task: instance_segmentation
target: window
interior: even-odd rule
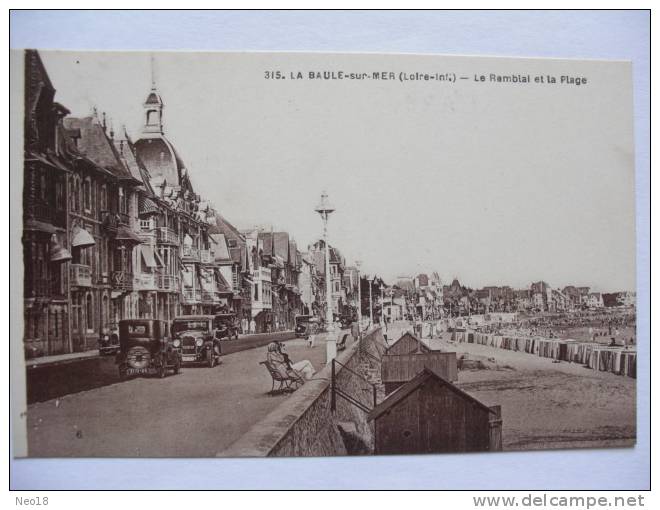
[[[255,284],[254,287],[254,299],[255,301],[259,301],[259,284]]]
[[[127,198],[122,187],[118,188],[119,201],[120,213],[127,214],[128,212],[128,205]]]
[[[91,196],[92,192],[91,187],[91,178],[87,177],[83,184],[83,200],[84,208],[85,212],[90,213],[91,211],[91,201],[92,197]]]
[[[229,248],[233,248],[237,247],[237,241],[234,239],[228,239],[227,242],[227,244]]]
[[[104,211],[108,210],[107,203],[107,188],[105,184],[103,184],[100,189],[100,195],[99,199],[100,203],[100,211]]]
[[[86,303],[86,316],[87,322],[86,326],[88,332],[93,332],[94,328],[93,300],[91,294],[87,294]]]
[[[40,172],[40,198],[44,201],[48,200],[47,199],[47,184],[46,175],[44,171]]]
[[[64,183],[59,179],[55,184],[55,203],[56,209],[60,210],[64,210],[65,206],[64,201]]]

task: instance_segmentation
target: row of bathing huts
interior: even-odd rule
[[[581,364],[593,370],[610,372],[616,374],[636,378],[636,363],[637,355],[636,350],[629,347],[609,346],[592,342],[584,342],[568,339],[550,339],[541,337],[509,336],[466,331],[455,331],[455,340],[459,342],[480,344],[491,347],[527,353],[556,360],[577,363]]]

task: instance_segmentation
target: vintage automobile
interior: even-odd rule
[[[215,338],[219,340],[225,340],[238,339],[238,326],[236,320],[236,315],[232,313],[219,313],[215,315],[214,322]]]
[[[119,332],[119,327],[118,323],[114,322],[106,324],[103,328],[98,342],[99,346],[99,355],[105,355],[115,354],[120,351]]]
[[[166,376],[168,370],[172,370],[175,374],[179,373],[181,364],[181,356],[173,341],[168,337],[167,325],[165,321],[148,319],[129,319],[119,321],[119,341],[120,349],[116,357],[120,378],[124,378],[136,375],[157,375],[162,378]]]
[[[180,349],[183,363],[204,363],[212,368],[220,361],[221,350],[220,341],[222,339],[216,337],[215,322],[215,315],[184,315],[175,318],[171,326],[173,341],[176,347]]]
[[[322,330],[321,323],[320,319],[314,316],[310,315],[297,315],[294,320],[295,320],[295,336],[301,338],[305,338],[312,334],[315,334]]]

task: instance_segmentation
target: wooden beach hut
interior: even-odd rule
[[[490,408],[428,368],[424,368],[418,375],[391,394],[371,411],[368,416],[369,421],[374,421],[375,444],[374,454],[409,454],[465,452],[501,450],[501,412],[499,406]]]
[[[386,394],[393,392],[402,385],[411,380],[425,368],[429,368],[447,381],[453,382],[458,380],[457,359],[456,352],[426,351],[428,352],[415,352],[408,354],[391,354],[389,352],[382,357],[381,364],[381,378]]]
[[[409,332],[405,332],[402,336],[386,349],[386,354],[409,354],[417,352],[429,352],[430,348],[425,343]]]

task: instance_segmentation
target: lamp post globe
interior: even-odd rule
[[[330,272],[330,254],[327,231],[327,227],[329,215],[336,210],[329,202],[327,193],[324,191],[321,195],[320,201],[314,210],[320,215],[323,222],[323,237],[325,248],[325,269],[326,291],[326,324],[329,331],[333,331],[333,317],[332,294],[332,280]]]

